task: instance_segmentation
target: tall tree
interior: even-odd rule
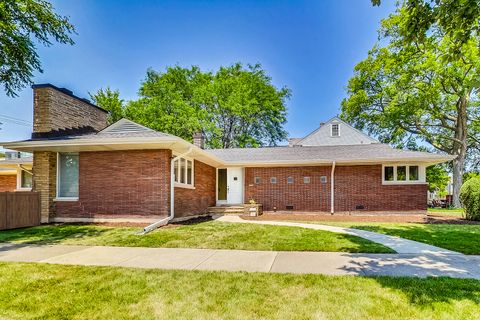
[[[112,90],[108,87],[105,89],[100,89],[94,94],[89,93],[90,97],[96,104],[104,109],[109,112],[108,119],[108,124],[111,124],[119,120],[124,117],[124,100],[120,98],[120,94],[118,90]]]
[[[0,81],[3,85],[7,95],[12,96],[17,96],[16,92],[31,83],[31,79],[34,71],[38,71],[42,72],[40,60],[36,50],[35,41],[47,47],[52,45],[52,39],[60,43],[73,45],[74,42],[69,35],[75,32],[74,26],[69,22],[68,18],[55,13],[53,7],[49,2],[41,0],[0,0]]]
[[[177,66],[168,68],[165,72],[148,71],[139,91],[140,98],[135,101],[130,101],[125,108],[125,116],[132,120],[157,130],[173,134],[188,140],[192,139],[193,133],[202,131],[206,137],[206,145],[211,148],[254,147],[268,145],[274,145],[286,139],[287,134],[283,127],[286,120],[286,100],[290,95],[290,91],[286,88],[278,89],[271,83],[271,79],[259,65],[249,65],[245,68],[239,63],[226,67],[222,67],[215,73],[203,72],[197,67],[184,68]]]
[[[454,201],[455,206],[460,205],[458,196],[462,181],[468,149],[474,150],[480,143],[480,134],[474,127],[479,118],[479,102],[478,91],[480,84],[478,77],[480,69],[479,38],[475,36],[458,46],[439,23],[433,23],[424,37],[405,42],[405,37],[409,12],[407,7],[399,6],[395,14],[382,21],[380,33],[380,42],[368,53],[368,57],[356,66],[354,75],[348,84],[348,97],[342,103],[342,117],[361,128],[367,128],[369,132],[378,135],[380,140],[400,145],[406,142],[426,142],[439,151],[456,156],[453,163]],[[453,59],[451,53],[460,49],[461,55]]]

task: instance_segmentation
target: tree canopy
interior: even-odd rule
[[[479,37],[475,35],[459,45],[449,34],[439,21],[432,22],[424,36],[412,38],[406,41],[410,26],[406,21],[413,18],[407,1],[407,5],[399,6],[396,12],[381,22],[380,40],[368,54],[367,58],[356,65],[354,75],[348,83],[348,96],[342,103],[342,117],[360,128],[366,128],[369,132],[378,136],[381,141],[403,146],[410,144],[427,143],[439,151],[457,156],[453,163],[454,193],[454,203],[459,206],[458,194],[461,184],[466,159],[469,154],[478,152],[480,144],[479,122],[479,100],[478,91],[480,84],[478,76],[480,70]],[[454,59],[452,53],[459,50],[462,54]]]
[[[69,22],[68,18],[55,13],[53,7],[49,2],[41,0],[2,0],[0,3],[0,83],[3,84],[6,94],[10,96],[17,96],[16,92],[31,83],[31,79],[34,71],[38,71],[42,72],[40,60],[36,50],[36,43],[46,46],[52,45],[52,39],[59,43],[68,44],[75,44],[69,35],[75,32],[74,26]]]
[[[237,63],[227,67],[221,67],[215,72],[205,72],[196,66],[186,68],[178,66],[168,67],[165,72],[158,72],[151,69],[147,71],[146,79],[140,85],[139,98],[124,104],[118,96],[118,91],[102,90],[91,96],[98,105],[108,110],[112,120],[123,116],[136,122],[156,130],[176,135],[185,139],[191,141],[194,133],[201,132],[205,135],[207,148],[254,147],[277,144],[286,139],[287,133],[283,128],[286,118],[286,101],[290,96],[290,90],[285,87],[278,89],[272,83],[270,78],[260,65],[244,65]]]

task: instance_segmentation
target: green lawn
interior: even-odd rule
[[[466,254],[480,254],[480,225],[465,225],[443,224],[429,224],[407,223],[385,223],[363,222],[354,223],[350,222],[318,222],[321,224],[327,224],[353,228],[371,231],[400,237],[421,242],[456,251]]]
[[[300,228],[261,225],[225,223],[212,221],[173,227],[161,228],[145,235],[138,235],[139,228],[112,227],[88,225],[52,225],[5,231],[0,231],[0,242],[48,244],[97,245],[145,247],[196,248],[238,249],[249,250],[307,251],[392,253],[392,250],[379,244],[354,236],[338,234],[324,231],[311,230]]]
[[[414,278],[367,277],[280,274],[257,273],[147,270],[111,267],[92,267],[13,263],[0,263],[0,319],[197,319],[417,319],[478,319],[480,312],[480,281],[467,279],[433,278],[424,279]]]
[[[464,210],[460,208],[461,209],[453,208],[455,209],[437,208],[429,208],[427,209],[428,213],[445,215],[447,216],[460,217],[464,217]]]

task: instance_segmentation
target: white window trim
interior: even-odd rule
[[[78,201],[79,199],[79,197],[60,197],[59,194],[59,176],[60,178],[59,169],[60,171],[59,160],[60,154],[61,153],[57,152],[56,163],[56,195],[55,199],[52,200],[55,201]]]
[[[15,191],[30,191],[33,189],[31,188],[26,188],[22,187],[22,171],[27,171],[22,168],[21,169],[20,164],[17,168],[17,183]],[[33,174],[32,177],[33,179]]]
[[[188,171],[186,166],[185,170],[185,174],[184,179],[185,183],[177,182],[174,181],[174,187],[176,187],[188,189],[195,189],[195,162],[193,158],[187,157],[182,157],[177,159],[178,163],[177,170],[177,176],[180,177],[180,165],[181,159],[185,159],[185,163],[187,164],[187,161],[191,161],[192,165],[192,183],[190,184],[187,183],[188,179],[187,174]],[[172,156],[175,157],[175,155]],[[171,176],[174,177],[174,175]]]
[[[340,137],[341,135],[340,123],[331,123],[330,126],[330,136],[336,138],[336,137]],[[338,135],[336,136],[333,135],[333,126],[336,125],[337,125],[338,129]]]
[[[396,164],[382,164],[382,185],[390,185],[411,184],[427,184],[426,179],[426,169],[425,165],[412,163],[400,163]],[[407,167],[406,174],[406,180],[397,181],[397,167],[402,166]],[[409,176],[410,166],[418,166],[418,180],[409,180]],[[393,167],[394,179],[393,181],[385,181],[385,167]]]

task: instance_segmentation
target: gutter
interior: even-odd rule
[[[170,182],[170,212],[169,216],[154,223],[144,228],[143,232],[141,233],[142,235],[150,232],[160,227],[169,223],[174,217],[174,172],[173,174],[174,168],[174,162],[180,158],[181,158],[189,154],[193,149],[193,147],[190,147],[187,152],[172,158],[170,164],[171,173]]]
[[[336,163],[335,161],[332,162],[331,179],[331,215],[335,214],[334,213],[334,201],[335,197],[334,190],[334,175],[335,171]]]

